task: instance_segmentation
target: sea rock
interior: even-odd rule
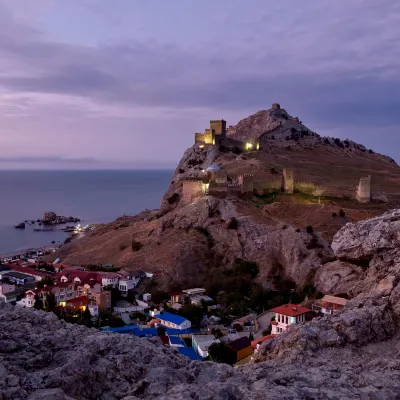
[[[42,221],[46,223],[50,223],[56,220],[57,218],[57,217],[56,213],[49,211],[51,212],[45,212],[43,216]]]

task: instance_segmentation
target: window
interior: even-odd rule
[[[286,324],[288,324],[288,316],[286,316]]]
[[[277,314],[277,319],[279,323],[280,321],[280,314]]]

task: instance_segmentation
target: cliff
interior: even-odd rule
[[[52,314],[0,304],[0,395],[9,400],[24,399],[36,400],[43,399],[122,399],[127,400],[150,399],[207,399],[211,400],[268,399],[284,398],[291,399],[398,399],[400,395],[400,346],[397,331],[400,314],[400,266],[398,250],[400,210],[395,210],[380,217],[345,226],[336,236],[332,245],[336,257],[344,258],[349,265],[361,264],[364,275],[354,286],[358,294],[339,314],[315,319],[311,322],[293,326],[287,332],[263,344],[251,364],[237,368],[206,362],[192,362],[163,346],[157,338],[149,340],[99,331],[65,323]],[[390,280],[391,285],[382,285],[382,279]]]
[[[332,258],[332,253],[328,244],[318,235],[312,235],[301,229],[281,223],[262,215],[257,207],[240,202],[236,203],[208,196],[200,199],[189,205],[175,209],[161,217],[146,221],[139,217],[122,219],[110,224],[99,227],[84,239],[74,241],[61,249],[57,254],[65,263],[75,265],[102,262],[111,262],[126,268],[142,269],[155,273],[160,286],[165,289],[173,283],[184,285],[203,285],[205,280],[213,276],[218,269],[230,266],[236,258],[258,263],[260,270],[258,280],[266,285],[273,276],[278,275],[289,278],[301,286],[305,281],[311,271],[315,271],[324,262]],[[143,246],[138,251],[132,251],[132,238]],[[236,217],[237,225],[236,229],[229,229],[229,222]]]

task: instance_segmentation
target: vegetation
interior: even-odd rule
[[[231,365],[235,362],[234,355],[234,354],[226,344],[222,343],[213,343],[209,348],[208,352],[210,360],[220,363],[225,363]]]
[[[140,250],[143,246],[143,244],[141,242],[137,241],[134,239],[132,239],[132,251],[134,251],[135,252]]]
[[[170,205],[174,204],[179,201],[180,196],[179,195],[178,193],[175,193],[169,197],[168,200],[167,200]]]
[[[310,234],[313,234],[313,227],[310,225],[309,224],[306,228],[306,232]]]
[[[37,287],[39,288],[43,288],[45,285],[48,286],[53,286],[54,284],[54,279],[51,277],[46,277],[48,276],[44,277],[37,283]]]
[[[336,211],[335,213],[334,211],[332,214],[332,218],[333,216],[335,218],[337,215]]]
[[[345,213],[343,209],[340,209],[339,213],[340,217],[345,217],[346,214]]]
[[[271,334],[272,330],[272,327],[273,326],[269,325],[270,326],[262,331],[262,336],[267,336]]]
[[[56,299],[54,294],[51,292],[46,295],[44,301],[44,310],[48,312],[55,312],[57,305]]]
[[[36,294],[35,297],[34,308],[37,310],[42,310],[43,308],[43,303],[42,299],[40,299]]]
[[[233,229],[237,230],[239,224],[238,223],[237,219],[234,217],[233,216],[228,224],[228,229]]]
[[[192,327],[196,328],[200,328],[200,323],[203,317],[203,309],[200,307],[189,304],[185,304],[178,312],[178,314],[187,319],[191,321],[192,325]]]
[[[208,229],[201,227],[196,227],[195,230],[196,230],[203,235],[204,235],[208,242],[208,246],[211,248],[213,247],[215,243],[213,238]]]

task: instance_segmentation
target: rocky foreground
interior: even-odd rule
[[[400,315],[400,211],[394,211],[377,218],[356,224],[348,224],[336,235],[332,246],[336,256],[342,258],[350,266],[360,263],[362,271],[356,281],[348,282],[357,295],[341,313],[333,317],[317,318],[310,323],[294,326],[286,333],[263,344],[251,364],[237,368],[206,362],[191,362],[170,348],[165,347],[155,338],[150,340],[103,332],[65,323],[52,314],[0,305],[0,396],[4,399],[122,399],[126,400],[149,399],[231,399],[400,399],[400,341],[396,332]]]

